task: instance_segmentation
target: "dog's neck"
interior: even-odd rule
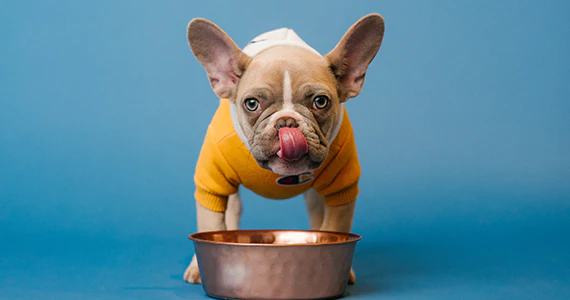
[[[264,50],[274,46],[285,45],[297,47],[301,47],[313,52],[318,55],[323,56],[317,51],[305,42],[291,29],[285,28],[281,28],[264,33],[256,37],[244,47],[243,52],[251,57],[253,57]],[[238,113],[236,104],[230,101],[230,113],[234,127],[238,135],[249,151],[250,145],[238,120]],[[333,129],[329,141],[329,146],[334,141],[341,127],[345,108],[343,103],[341,103],[338,120]]]

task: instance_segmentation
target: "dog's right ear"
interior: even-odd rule
[[[243,74],[247,66],[251,61],[251,57],[242,52],[230,37],[225,32],[212,22],[200,18],[196,18],[189,22],[187,32],[188,42],[193,53],[206,71],[213,90],[220,98],[227,98],[233,101],[239,80]]]

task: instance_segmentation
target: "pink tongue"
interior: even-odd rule
[[[308,147],[307,142],[303,134],[299,129],[295,128],[284,127],[284,128],[279,129],[279,135],[281,150],[277,153],[279,157],[289,161],[297,160],[301,157],[308,152]]]

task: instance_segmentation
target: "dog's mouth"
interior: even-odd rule
[[[283,127],[278,129],[274,128],[254,136],[252,143],[251,153],[259,166],[280,175],[294,175],[315,170],[320,167],[327,155],[328,151],[326,144],[316,132],[296,127]]]
[[[295,128],[284,127],[279,129],[279,138],[280,148],[276,154],[280,158],[288,162],[296,161],[308,153],[308,146],[306,138],[303,134],[299,129]]]
[[[284,127],[279,129],[278,128],[279,149],[268,163],[268,167],[275,173],[283,175],[294,175],[309,171],[317,167],[321,164],[316,165],[310,158],[309,153],[309,147],[305,135],[298,128]]]

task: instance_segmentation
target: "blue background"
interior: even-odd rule
[[[379,12],[386,18],[386,34],[381,50],[370,67],[362,95],[347,104],[355,129],[363,174],[353,231],[362,235],[354,261],[359,283],[348,290],[352,299],[570,299],[570,34],[569,1],[447,1],[436,1],[34,1],[2,2],[0,21],[0,299],[205,299],[202,288],[184,283],[181,278],[193,251],[186,235],[195,231],[193,170],[205,131],[218,103],[204,72],[189,50],[185,34],[187,22],[194,17],[207,17],[223,28],[241,47],[261,32],[288,26],[323,54],[331,50],[351,24],[366,13]],[[307,228],[308,222],[302,198],[279,202],[265,200],[245,191],[243,228]]]

